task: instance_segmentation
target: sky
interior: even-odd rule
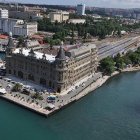
[[[25,3],[30,3],[43,4],[58,5],[76,5],[80,3],[84,3],[87,5],[85,6],[101,7],[117,8],[140,8],[140,0],[24,0]],[[23,0],[14,0],[12,1],[22,2],[23,4]],[[11,1],[13,0],[9,0]]]

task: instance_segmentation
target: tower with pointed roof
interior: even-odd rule
[[[66,79],[67,81],[67,74],[68,76],[67,71],[67,65],[65,52],[62,45],[61,45],[57,54],[55,58],[56,59],[55,62],[55,89],[57,92],[61,92],[64,88],[65,89],[67,83]]]
[[[12,33],[9,33],[9,39],[6,50],[6,56],[10,56],[15,48],[14,42],[12,37]]]
[[[28,48],[29,37],[27,36],[26,36],[23,43],[23,47]]]
[[[65,61],[66,59],[65,53],[63,48],[62,47],[61,45],[59,49],[59,50],[56,57],[55,56],[56,60],[62,61]]]
[[[10,66],[11,66],[11,62],[12,54],[15,48],[14,42],[12,37],[12,33],[9,33],[9,39],[6,50],[6,59],[5,57],[6,61],[6,73],[11,74],[12,72]]]

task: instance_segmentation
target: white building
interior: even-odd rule
[[[0,18],[8,18],[8,10],[4,9],[0,9]]]
[[[135,19],[137,18],[137,14],[135,12],[132,17]]]
[[[69,19],[69,12],[63,11],[57,11],[55,12],[50,12],[49,17],[51,21],[52,22],[53,22],[57,21],[61,23],[61,22],[66,21]]]
[[[18,19],[8,18],[1,18],[0,16],[0,32],[5,33],[13,32],[12,33],[13,35],[20,36],[30,36],[36,33],[37,33],[37,23],[35,22],[27,23],[22,20]],[[1,17],[4,17],[4,13],[3,16]]]
[[[37,33],[37,23],[35,22],[33,23],[32,21],[31,23],[17,24],[14,26],[14,30],[13,34],[17,36],[30,36],[36,33]]]
[[[85,4],[78,4],[77,7],[77,14],[80,15],[85,15]]]
[[[84,19],[69,19],[69,23],[78,24],[83,24],[87,21]]]
[[[137,19],[140,20],[140,13],[137,14]]]
[[[94,14],[91,16],[96,19],[101,19],[102,17],[100,15]]]

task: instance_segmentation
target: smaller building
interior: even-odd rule
[[[137,16],[137,20],[140,20],[140,13],[138,13]]]
[[[51,22],[55,22],[56,21],[62,23],[60,22],[67,21],[69,18],[69,12],[63,11],[57,11],[55,12],[50,12],[49,17],[51,21]]]
[[[31,12],[27,11],[23,12],[19,11],[10,11],[9,13],[9,17],[12,18],[22,19],[27,20],[34,20],[41,19],[44,17],[38,12]]]
[[[37,34],[37,23],[35,22],[30,22],[26,23],[26,22],[22,24],[17,24],[14,26],[14,30],[13,35],[20,36],[30,36],[35,34],[36,32]]]
[[[38,41],[40,45],[41,44],[44,44],[44,39],[45,35],[40,35],[34,34],[36,35],[31,36],[31,38]]]
[[[39,42],[36,40],[32,40],[27,37],[24,41],[23,46],[23,47],[28,48],[35,48],[40,46]]]
[[[69,23],[78,24],[83,24],[87,21],[84,19],[69,19]]]
[[[8,18],[0,18],[0,32],[3,33],[7,33],[12,32],[14,36],[30,36],[36,33],[37,33],[37,22],[24,22],[23,20]]]
[[[24,20],[18,19],[8,18],[8,10],[6,10],[0,9],[0,32],[2,33],[6,33],[13,32],[11,33],[15,36],[30,36],[36,33],[37,33],[37,22],[25,22]]]
[[[94,14],[91,16],[95,19],[101,19],[102,17],[100,15]]]
[[[4,9],[0,9],[0,18],[8,18],[8,10]]]

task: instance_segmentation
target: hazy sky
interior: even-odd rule
[[[61,5],[77,5],[79,3],[84,3],[88,6],[109,7],[130,8],[140,8],[140,0],[24,0],[25,3],[31,3],[46,4]],[[23,2],[23,0],[13,0],[14,1]],[[11,1],[13,1],[11,0],[9,0]]]

